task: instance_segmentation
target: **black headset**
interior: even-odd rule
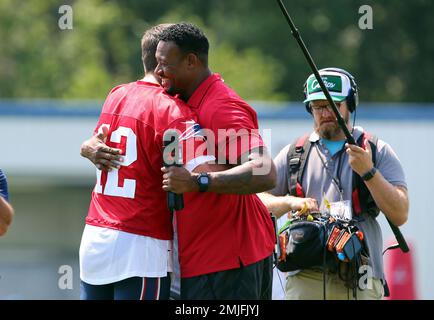
[[[326,68],[319,70],[319,72],[323,71],[327,71],[336,72],[344,75],[348,77],[350,81],[350,88],[348,92],[346,97],[346,101],[348,108],[349,112],[351,113],[355,111],[359,101],[358,92],[358,88],[354,78],[350,73],[343,69],[337,68]],[[307,99],[307,80],[304,85],[304,89],[303,91],[305,99]],[[309,102],[305,103],[306,110],[310,113],[312,113]]]

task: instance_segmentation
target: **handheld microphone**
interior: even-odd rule
[[[163,136],[163,166],[167,167],[174,166],[181,166],[180,161],[179,139],[178,130],[170,129],[166,130]],[[183,196],[182,194],[178,194],[168,191],[167,194],[167,204],[170,211],[172,213],[176,210],[180,210],[184,208]]]

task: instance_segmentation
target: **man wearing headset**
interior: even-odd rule
[[[358,103],[358,90],[353,76],[343,69],[327,68],[319,72],[349,129],[359,146],[347,145],[345,136],[338,124],[334,113],[313,74],[309,76],[304,86],[306,110],[312,115],[314,130],[311,134],[297,140],[283,148],[274,160],[278,174],[277,184],[275,188],[259,195],[271,212],[278,217],[292,210],[299,210],[305,206],[309,210],[322,212],[332,204],[351,212],[353,218],[357,218],[356,226],[364,233],[364,244],[368,255],[365,260],[364,268],[355,271],[359,276],[358,285],[351,288],[337,272],[330,272],[319,266],[288,273],[284,297],[289,300],[301,299],[381,299],[384,295],[384,279],[382,253],[383,245],[381,230],[376,218],[380,210],[397,227],[407,222],[409,204],[404,172],[399,160],[390,146],[382,140],[375,138],[359,126],[351,127],[350,114],[355,111]],[[361,273],[366,273],[369,279],[360,282]]]

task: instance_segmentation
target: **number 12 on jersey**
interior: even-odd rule
[[[97,180],[95,188],[95,192],[111,196],[130,198],[134,199],[136,187],[136,180],[132,179],[124,179],[122,188],[120,185],[119,176],[119,169],[114,168],[109,172],[107,174],[107,179],[104,188],[101,183],[101,179],[102,171],[97,169]],[[119,165],[127,167],[137,160],[137,137],[131,128],[121,126],[111,133],[110,142],[116,143],[120,143],[122,137],[126,137],[126,145],[125,154],[123,157],[123,162]],[[99,129],[100,131],[102,126],[111,127],[107,124],[102,124]]]

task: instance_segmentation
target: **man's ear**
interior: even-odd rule
[[[200,62],[199,58],[196,54],[192,53],[189,53],[187,56],[187,66],[190,68],[197,67]]]

